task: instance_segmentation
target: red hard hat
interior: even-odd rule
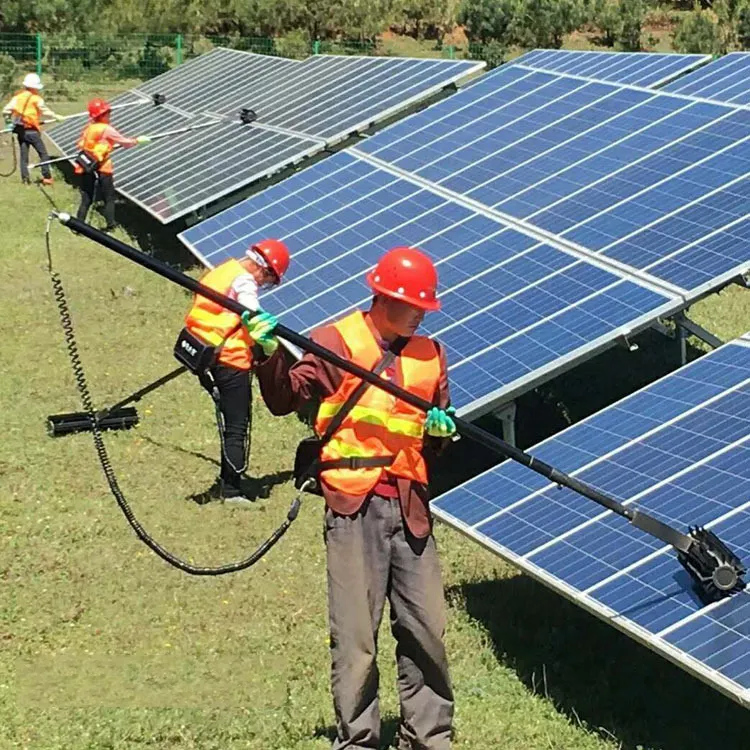
[[[106,101],[99,98],[90,100],[87,107],[89,116],[95,120],[111,111],[111,105]]]
[[[280,283],[290,264],[290,254],[286,244],[279,240],[275,239],[265,239],[253,245],[251,249],[259,253],[265,260],[269,268],[273,270],[277,277],[277,283]]]
[[[407,247],[395,247],[382,256],[377,265],[367,276],[367,282],[376,293],[405,302],[418,308],[428,311],[440,310],[440,302],[436,299],[437,273],[432,261],[421,251]]]

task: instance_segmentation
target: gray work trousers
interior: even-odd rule
[[[44,141],[40,132],[34,129],[30,128],[17,127],[15,131],[19,145],[20,156],[19,157],[19,166],[21,179],[25,182],[29,181],[29,146],[33,147],[37,153],[41,163],[50,159]],[[49,165],[45,165],[41,168],[42,178],[51,178],[51,173]]]
[[[454,703],[443,638],[445,623],[444,595],[435,541],[432,535],[422,539],[414,538],[405,526],[399,502],[375,496],[365,502],[356,515],[342,516],[326,508],[325,519],[332,668],[331,680],[337,726],[337,737],[333,744],[333,750],[370,750],[380,747],[380,715],[378,697],[377,634],[387,596],[391,611],[391,629],[397,643],[396,651],[401,717],[398,746],[400,750],[450,750]]]

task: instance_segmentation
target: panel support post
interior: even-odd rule
[[[501,421],[504,440],[514,446],[516,445],[515,423],[516,411],[516,405],[515,400],[505,404],[492,411],[493,415]]]
[[[692,334],[707,344],[714,349],[721,346],[725,343],[716,336],[688,318],[684,312],[679,312],[673,317],[678,330],[680,345],[681,364],[685,365],[687,358],[687,346],[686,342],[687,336]]]

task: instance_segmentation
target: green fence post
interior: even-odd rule
[[[448,48],[448,57],[451,61],[455,59],[455,46],[453,45],[448,45],[447,50]]]
[[[37,75],[41,76],[42,72],[42,54],[43,50],[42,43],[42,34],[37,32],[36,37],[36,69]]]
[[[176,61],[177,65],[182,64],[183,60],[183,35],[177,33],[175,43],[176,41]]]
[[[313,50],[312,48],[313,55],[316,55],[320,53],[320,41],[316,39],[313,43]]]

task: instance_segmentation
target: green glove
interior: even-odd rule
[[[147,136],[139,136],[135,138],[138,145],[146,145],[152,142],[151,138]]]
[[[433,437],[444,438],[451,437],[456,431],[456,426],[454,421],[451,417],[455,414],[455,407],[449,407],[445,410],[436,407],[432,407],[427,413],[424,428],[425,433]]]
[[[241,317],[242,323],[246,328],[251,339],[261,347],[265,355],[269,357],[277,350],[279,341],[273,332],[278,324],[278,319],[274,316],[266,312],[260,311],[253,316],[246,310]]]

